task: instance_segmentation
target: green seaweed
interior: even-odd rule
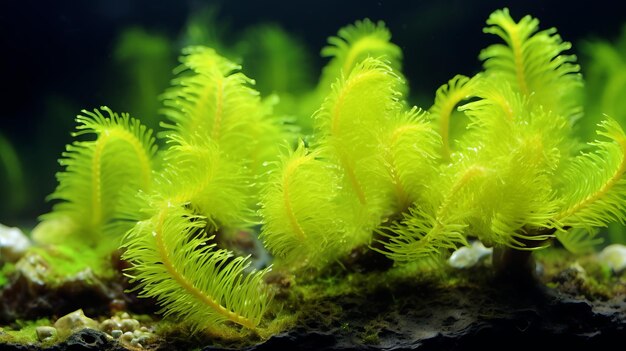
[[[66,169],[58,175],[59,186],[50,198],[58,202],[33,236],[41,243],[61,245],[68,240],[104,253],[122,247],[124,259],[133,264],[126,272],[142,297],[156,298],[164,315],[185,321],[189,332],[210,332],[224,339],[266,338],[293,324],[299,301],[326,301],[361,290],[370,291],[420,276],[424,279],[447,274],[441,262],[451,252],[476,239],[493,248],[533,252],[548,247],[555,238],[574,251],[582,252],[597,243],[595,228],[626,219],[626,137],[618,121],[608,117],[600,123],[595,140],[585,145],[576,138],[574,125],[582,116],[581,96],[583,84],[575,56],[567,53],[571,45],[560,38],[555,29],[539,30],[538,20],[527,15],[516,23],[505,8],[492,13],[483,32],[495,35],[502,43],[490,45],[479,54],[485,69],[473,77],[456,76],[437,90],[433,106],[427,111],[409,105],[405,98],[408,88],[401,72],[401,52],[382,22],[361,21],[340,30],[322,53],[331,58],[316,88],[293,95],[306,107],[286,113],[274,98],[262,98],[241,66],[206,46],[185,47],[170,88],[162,95],[163,130],[157,135],[165,146],[158,150],[151,131],[126,115],[119,116],[107,108],[82,113],[75,136],[92,135],[96,138],[70,144],[61,162]],[[231,231],[259,232],[259,238],[274,257],[273,266],[257,265],[252,256],[238,256],[219,239]],[[369,257],[384,256],[396,264],[394,268],[352,273],[348,258],[364,250]],[[259,85],[265,90],[299,90],[285,77],[279,82]],[[284,296],[271,274],[281,275],[290,283]],[[451,138],[450,129],[462,117],[467,127]],[[302,116],[305,109],[310,109],[306,120],[298,119],[300,130],[285,115]],[[366,332],[364,338],[376,343],[375,334]]]

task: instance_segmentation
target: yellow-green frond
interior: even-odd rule
[[[435,123],[439,128],[439,133],[442,139],[441,156],[444,160],[449,160],[450,150],[450,119],[455,107],[462,101],[470,98],[476,94],[475,83],[478,77],[471,78],[461,75],[457,75],[437,90],[434,103],[429,111]]]
[[[603,114],[609,115],[622,123],[626,122],[626,99],[622,98],[626,95],[626,51],[620,48],[619,44],[598,41],[586,43],[581,47],[587,59],[585,66],[585,117],[581,119],[577,125],[579,134],[583,140],[593,138],[597,124],[601,122]],[[622,42],[626,35],[622,34]]]
[[[614,120],[609,118],[600,124],[601,129],[597,133],[609,140],[597,140],[590,144],[597,149],[592,152],[581,154],[574,159],[563,172],[563,186],[559,193],[563,200],[562,210],[555,217],[556,222],[563,227],[583,228],[590,229],[591,227],[606,226],[608,223],[618,221],[624,224],[626,216],[626,147],[626,136],[618,123]]]
[[[436,180],[438,172],[437,168],[441,146],[441,139],[434,128],[425,118],[426,114],[417,108],[399,113],[391,124],[383,141],[384,149],[384,161],[389,177],[389,183],[394,201],[394,213],[403,213],[418,199],[424,200],[430,190],[429,185]]]
[[[173,143],[164,155],[164,162],[167,166],[163,171],[159,180],[159,193],[165,198],[175,203],[189,203],[196,213],[205,216],[215,229],[220,225],[238,227],[251,225],[253,220],[253,213],[250,207],[255,200],[253,196],[252,179],[245,168],[239,163],[229,157],[212,141],[207,140],[197,145],[172,136]]]
[[[409,213],[404,213],[402,220],[378,231],[384,236],[380,242],[384,245],[384,250],[378,250],[394,260],[404,262],[422,258],[436,256],[463,245],[467,245],[466,234],[469,219],[477,211],[475,198],[483,190],[486,176],[490,171],[478,164],[457,164],[442,170],[441,178],[431,184],[440,194],[434,193],[430,202],[417,203],[409,209]]]
[[[367,58],[353,69],[349,76],[343,78],[333,86],[333,90],[315,116],[321,144],[328,147],[329,158],[334,158],[344,169],[348,186],[363,205],[379,200],[380,185],[381,177],[384,177],[384,171],[382,167],[380,141],[385,129],[400,107],[398,102],[399,94],[397,88],[403,81],[393,73],[388,65],[377,59]]]
[[[367,58],[356,66],[349,75],[342,76],[333,86],[332,92],[326,98],[320,110],[316,112],[315,117],[319,134],[337,138],[355,138],[366,139],[369,135],[363,135],[364,132],[374,133],[384,128],[393,114],[400,106],[399,100],[401,96],[398,89],[403,83],[402,79],[394,73],[389,65],[378,59]],[[346,145],[351,142],[346,140]]]
[[[464,234],[466,227],[466,223],[449,223],[438,220],[418,207],[413,207],[400,223],[395,224],[387,228],[383,228],[380,232],[384,239],[381,241],[384,246],[383,250],[374,249],[380,252],[397,262],[408,262],[436,257],[443,254],[447,251],[451,251],[468,244]]]
[[[585,254],[594,251],[595,247],[599,245],[603,242],[602,238],[597,236],[599,232],[597,229],[588,230],[583,228],[576,228],[565,231],[559,230],[556,231],[555,235],[559,242],[570,252],[577,254]]]
[[[557,205],[548,175],[536,161],[536,156],[530,146],[523,144],[512,150],[510,154],[493,160],[491,173],[486,175],[481,188],[473,195],[477,212],[469,221],[473,235],[477,236],[485,245],[492,246],[496,244],[507,246],[517,249],[534,249],[542,246],[552,234],[542,229],[550,226],[552,217],[557,209]]]
[[[222,326],[228,322],[235,323],[253,330],[258,326],[271,299],[270,295],[264,287],[263,278],[269,269],[245,273],[250,265],[250,258],[236,257],[229,251],[216,248],[214,243],[210,243],[211,237],[204,232],[205,222],[203,217],[194,215],[182,207],[175,204],[167,203],[152,218],[138,223],[127,235],[124,245],[126,249],[123,258],[133,265],[126,273],[137,286],[141,297],[154,297],[166,316],[172,315],[189,322],[196,331],[209,326]]]
[[[308,265],[312,267],[319,267],[346,253],[359,243],[352,241],[350,235],[353,224],[346,222],[348,208],[340,203],[337,194],[339,187],[339,180],[334,166],[319,158],[319,152],[309,152],[301,142],[297,149],[282,157],[280,165],[271,177],[262,197],[262,207],[260,211],[263,218],[263,229],[260,237],[271,252],[292,266]]]
[[[459,108],[469,117],[470,121],[467,132],[459,142],[459,150],[473,148],[479,145],[483,145],[484,151],[480,153],[488,160],[500,155],[505,156],[509,154],[519,147],[527,148],[528,152],[533,154],[534,162],[541,162],[546,170],[554,172],[568,159],[578,145],[576,141],[571,138],[571,129],[567,118],[550,111],[539,105],[533,105],[521,94],[515,91],[507,84],[498,84],[489,80],[482,80],[476,87],[476,93],[479,99],[463,105]]]
[[[487,21],[488,27],[484,28],[485,33],[495,34],[504,40],[505,44],[494,44],[483,50],[480,54],[480,59],[484,61],[484,65],[487,75],[492,77],[498,81],[505,81],[534,104],[541,105],[547,110],[569,118],[578,117],[581,112],[580,98],[582,82],[575,56],[563,53],[571,48],[571,43],[562,41],[555,28],[538,31],[539,21],[527,15],[516,23],[510,16],[507,8],[493,12]]]
[[[381,58],[389,63],[396,73],[399,74],[401,64],[402,52],[400,48],[394,44],[390,42],[391,34],[382,21],[375,23],[368,19],[364,19],[353,24],[340,29],[337,36],[330,37],[328,41],[330,45],[326,47],[322,50],[322,56],[329,57],[333,57],[324,70],[320,82],[320,89],[325,92],[329,90],[332,83],[340,77],[349,75],[354,67],[368,57]]]
[[[169,137],[176,135],[190,143],[199,143],[206,139],[212,140],[226,153],[235,159],[247,160],[255,145],[255,140],[250,137],[249,129],[262,118],[266,110],[262,106],[257,92],[250,87],[253,81],[238,71],[240,67],[220,56],[211,49],[202,47],[192,47],[183,51],[186,55],[181,58],[182,64],[178,70],[178,76],[172,81],[174,86],[163,94],[164,114],[171,120],[172,124],[163,124],[170,130],[164,133]]]
[[[106,117],[97,108],[92,112],[84,110],[76,119],[79,124],[74,136],[92,134],[96,136],[96,140],[86,141],[76,141],[67,147],[60,162],[65,170],[57,174],[59,185],[49,199],[61,201],[54,206],[52,213],[42,216],[45,219],[67,215],[82,230],[93,235],[106,227],[116,227],[118,220],[127,218],[128,214],[120,212],[126,202],[133,202],[138,190],[148,191],[152,186],[153,158],[156,152],[152,131],[141,125],[139,121],[130,117],[126,114],[118,115],[106,107],[100,108],[107,113]],[[123,231],[115,234],[121,235]]]
[[[557,209],[555,202],[553,176],[569,152],[567,145],[567,122],[564,117],[545,111],[541,105],[533,107],[523,95],[513,90],[508,84],[497,84],[492,81],[486,80],[477,86],[478,100],[465,104],[461,108],[470,118],[470,129],[460,142],[459,154],[454,157],[469,159],[487,165],[491,171],[485,173],[484,184],[473,193],[476,211],[470,222],[473,235],[478,236],[482,242],[489,246],[497,244],[523,249],[532,247],[526,243],[531,240],[538,243],[546,239],[541,228],[551,225],[551,219]]]

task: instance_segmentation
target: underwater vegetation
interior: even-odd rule
[[[598,39],[588,40],[582,43],[583,57],[585,63],[586,93],[585,109],[588,118],[583,119],[578,123],[578,127],[584,137],[590,137],[591,127],[605,114],[615,119],[622,125],[626,122],[626,107],[621,97],[626,91],[626,28],[623,27],[620,37],[613,43]],[[626,238],[624,226],[614,223],[609,225],[609,237],[611,242],[626,244]]]
[[[284,291],[274,285],[274,274],[290,277],[292,285],[327,274],[333,265],[344,266],[349,258],[373,258],[400,267],[424,263],[432,265],[476,240],[500,253],[493,266],[504,272],[528,269],[512,256],[529,260],[529,254],[558,242],[574,253],[584,252],[598,243],[597,228],[626,220],[626,139],[619,113],[589,117],[583,111],[584,83],[570,43],[562,40],[554,28],[540,29],[538,20],[528,15],[516,22],[505,8],[491,13],[484,31],[498,41],[479,52],[484,70],[473,76],[456,75],[436,91],[433,106],[423,109],[407,103],[408,85],[402,73],[402,50],[391,41],[391,34],[382,22],[358,21],[339,30],[321,53],[330,59],[315,86],[304,75],[268,83],[292,58],[280,62],[280,51],[271,43],[289,41],[270,26],[249,36],[260,35],[259,46],[239,49],[252,55],[269,52],[270,69],[253,68],[260,76],[248,77],[241,66],[209,46],[193,45],[184,48],[169,88],[160,96],[161,130],[156,133],[141,122],[143,117],[114,112],[107,107],[80,112],[73,141],[62,155],[57,190],[48,198],[56,203],[31,235],[39,245],[60,245],[87,255],[106,256],[119,249],[130,266],[124,271],[140,297],[155,299],[164,315],[187,323],[193,332],[236,330],[266,338],[286,327],[281,318]],[[255,250],[244,250],[235,243],[243,236],[271,253],[271,263]],[[594,118],[595,135],[581,141],[577,129]],[[305,82],[294,90],[288,79]],[[386,265],[370,269],[384,276]]]

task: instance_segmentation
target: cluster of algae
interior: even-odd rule
[[[77,118],[75,137],[96,136],[70,144],[61,161],[66,170],[58,175],[59,187],[50,197],[58,202],[32,235],[37,242],[95,258],[90,266],[120,247],[131,266],[125,271],[141,297],[155,297],[164,314],[186,322],[191,333],[207,333],[225,339],[266,338],[296,323],[302,314],[315,312],[316,301],[329,300],[361,290],[372,291],[410,280],[430,280],[450,273],[440,263],[449,253],[476,238],[489,246],[524,251],[538,250],[557,240],[572,251],[582,252],[597,242],[595,229],[625,218],[626,136],[617,121],[609,117],[599,123],[597,140],[586,145],[575,136],[576,128],[584,123],[582,106],[583,84],[575,56],[565,53],[571,47],[552,29],[539,31],[537,20],[528,16],[515,23],[506,9],[493,12],[484,31],[500,37],[505,43],[491,45],[479,54],[485,70],[472,77],[456,76],[437,91],[434,104],[427,112],[411,106],[404,100],[409,88],[401,72],[401,53],[383,24],[364,20],[340,30],[321,53],[331,58],[315,88],[289,91],[289,82],[277,82],[276,93],[263,97],[253,88],[255,82],[241,72],[241,67],[208,47],[192,46],[185,49],[171,86],[162,96],[163,130],[157,134],[126,114],[119,115],[107,108],[85,112]],[[255,237],[255,232],[274,258],[272,266],[266,267],[253,256],[239,257],[223,237],[243,232]],[[349,258],[359,252],[394,262],[394,268],[352,273]],[[453,129],[457,118],[468,125],[463,131]],[[450,277],[445,284],[466,284]],[[279,62],[270,67],[277,71],[286,66]]]

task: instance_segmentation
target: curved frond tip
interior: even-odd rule
[[[153,160],[157,149],[152,131],[127,114],[118,115],[105,106],[100,109],[106,112],[107,116],[97,109],[92,112],[85,110],[75,119],[79,123],[73,136],[96,135],[95,141],[76,141],[68,147],[59,163],[66,169],[57,174],[59,185],[49,199],[60,200],[53,208],[53,212],[43,217],[70,216],[82,230],[97,231],[111,225],[115,228],[114,222],[121,217],[127,217],[129,208],[125,204],[133,203],[138,190],[148,191],[152,187],[153,175]],[[121,230],[118,235],[124,234]]]
[[[137,284],[141,297],[154,297],[163,308],[160,312],[166,315],[173,315],[189,321],[195,330],[214,325],[223,325],[228,322],[237,324],[250,329],[257,328],[272,297],[264,288],[263,278],[269,269],[245,273],[251,263],[248,257],[234,257],[230,251],[216,248],[214,243],[208,243],[213,237],[208,237],[203,231],[206,224],[203,218],[191,214],[181,206],[167,204],[151,219],[138,223],[136,227],[127,234],[123,258],[131,262],[134,266],[125,273]]]
[[[624,224],[626,216],[626,136],[617,121],[609,118],[600,124],[601,129],[596,133],[608,139],[591,143],[597,149],[593,152],[584,153],[576,157],[564,171],[564,186],[559,193],[563,197],[564,207],[555,217],[555,221],[563,227],[584,228],[591,230],[592,227],[605,226],[609,223],[617,221]]]
[[[554,113],[573,119],[577,118],[581,112],[580,96],[582,87],[582,79],[579,73],[580,68],[576,63],[576,56],[563,53],[571,48],[570,42],[564,42],[557,33],[555,28],[539,31],[539,21],[527,15],[518,22],[514,22],[507,8],[493,12],[487,21],[488,26],[482,30],[486,33],[494,34],[503,39],[506,45],[496,44],[489,46],[480,53],[479,58],[484,61],[484,66],[487,74],[506,81],[519,92],[535,103]]]
[[[328,90],[330,86],[335,80],[343,75],[349,75],[354,68],[361,62],[368,57],[380,58],[388,62],[395,72],[399,75],[402,56],[401,48],[390,42],[391,34],[382,21],[375,23],[368,19],[364,19],[353,24],[340,29],[337,36],[330,37],[328,40],[329,45],[322,49],[322,56],[333,58],[324,69],[320,83],[320,88],[324,91]]]

